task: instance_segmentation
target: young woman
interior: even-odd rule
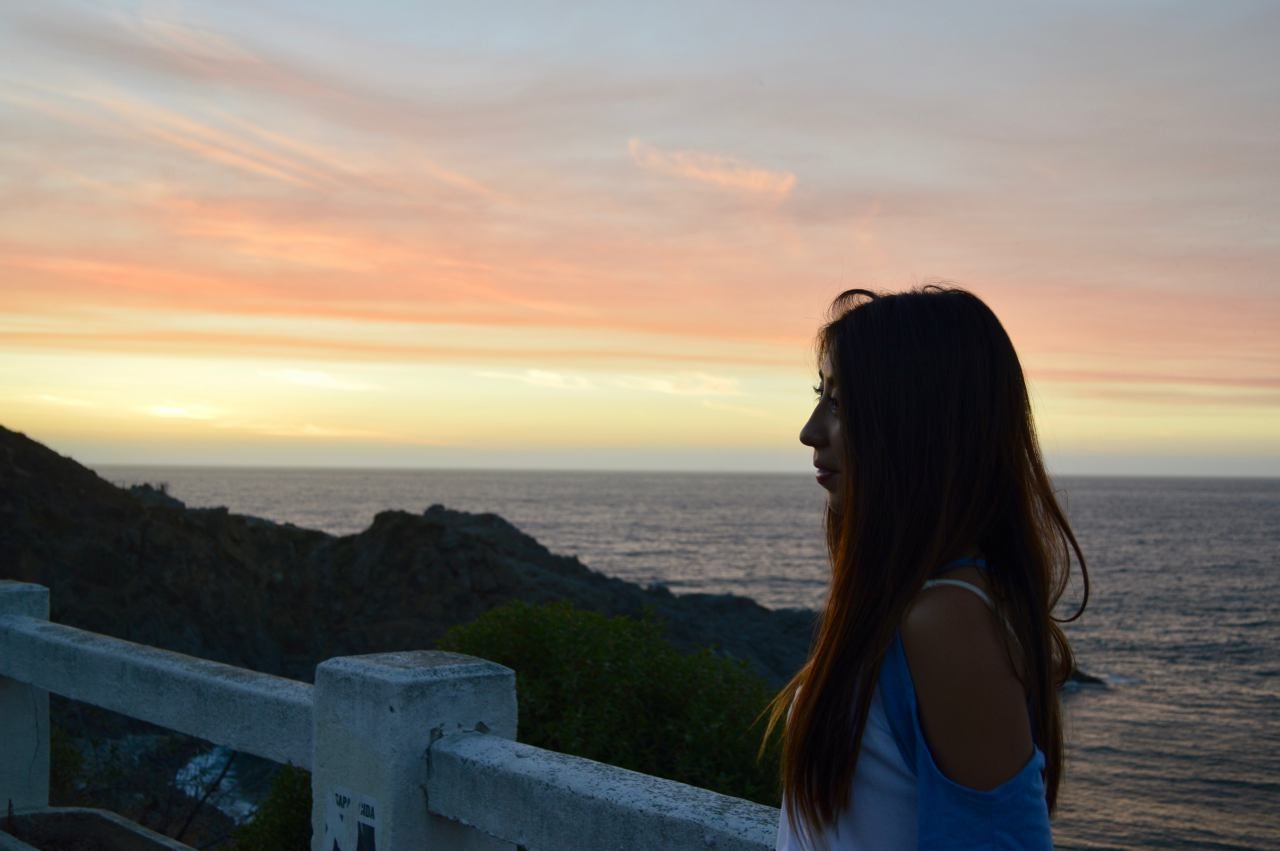
[[[813,450],[818,483],[829,492],[826,525],[832,580],[809,660],[772,704],[770,728],[783,728],[781,849],[1052,849],[1050,822],[1063,772],[1063,733],[1057,689],[1073,670],[1073,656],[1053,611],[1067,585],[1072,552],[1080,565],[1084,596],[1072,620],[1082,612],[1089,593],[1085,561],[1042,464],[1022,370],[1009,338],[990,308],[969,292],[932,286],[889,296],[858,289],[839,295],[819,336],[819,400],[799,439]]]

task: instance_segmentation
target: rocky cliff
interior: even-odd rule
[[[562,600],[608,614],[638,614],[649,608],[665,623],[669,638],[687,648],[711,646],[746,661],[770,682],[779,685],[802,664],[812,629],[813,612],[768,610],[741,596],[675,595],[602,576],[575,559],[556,555],[496,515],[464,513],[433,505],[420,514],[385,510],[362,533],[340,537],[216,509],[194,509],[151,487],[119,489],[81,465],[16,432],[0,427],[0,577],[49,585],[53,620],[98,632],[302,680],[310,680],[316,663],[331,656],[429,647],[448,628],[509,600]]]

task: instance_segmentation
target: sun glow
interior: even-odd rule
[[[242,463],[441,464],[806,469],[809,456],[795,438],[808,406],[813,336],[833,295],[852,285],[896,290],[938,277],[975,290],[1003,317],[1031,378],[1044,445],[1064,469],[1280,473],[1280,310],[1273,232],[1280,189],[1269,146],[1277,69],[1270,43],[1225,10],[1194,9],[1202,46],[1276,72],[1240,77],[1224,62],[1187,81],[1178,69],[1176,18],[1115,17],[1066,49],[1059,12],[1038,8],[995,28],[934,31],[898,8],[831,10],[820,24],[769,13],[707,27],[660,9],[640,21],[616,9],[551,32],[533,9],[517,9],[498,40],[490,22],[461,11],[445,24],[410,3],[286,12],[267,2],[252,20],[222,4],[165,9],[125,0],[108,13],[56,0],[0,13],[6,69],[0,84],[0,186],[0,401],[3,423],[90,460]],[[929,62],[903,63],[880,35],[906,32]],[[1131,70],[1121,84],[1097,71],[1107,60]],[[1034,58],[1009,45],[1044,44]]]

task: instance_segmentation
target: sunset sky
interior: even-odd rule
[[[854,285],[893,290],[941,279],[973,289],[1000,315],[1024,359],[1052,472],[1280,475],[1280,3],[1268,2],[671,2],[87,2],[0,0],[0,421],[86,463],[809,471],[811,454],[796,439],[813,400],[813,335],[835,293]]]

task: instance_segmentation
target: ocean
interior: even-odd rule
[[[1280,841],[1280,479],[1063,478],[1055,482],[1089,562],[1093,593],[1084,617],[1066,627],[1082,670],[1104,679],[1105,686],[1070,686],[1065,698],[1069,762],[1054,828],[1058,848],[1277,849]],[[384,508],[420,512],[431,504],[501,515],[557,553],[578,556],[595,570],[641,584],[661,583],[675,593],[702,592],[744,594],[769,607],[818,607],[827,580],[821,528],[822,492],[804,475],[542,472],[287,470],[102,466],[97,472],[117,484],[166,482],[170,493],[193,507],[224,505],[231,510],[344,535],[362,530]]]

